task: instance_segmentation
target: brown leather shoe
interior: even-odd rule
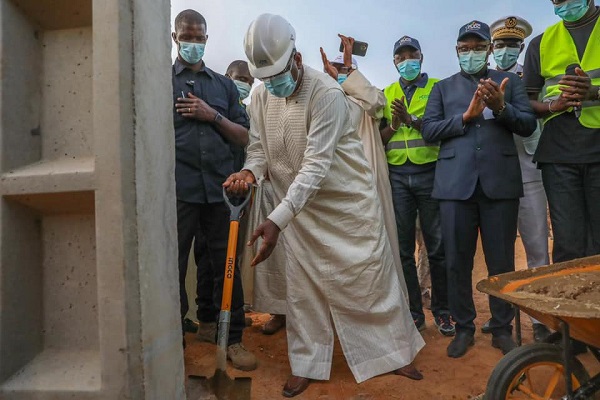
[[[266,335],[272,335],[285,326],[286,322],[286,317],[283,315],[273,314],[270,318],[265,324],[262,329],[262,333]]]
[[[284,397],[293,397],[303,392],[309,385],[310,379],[302,377],[291,375],[288,379],[283,389],[283,393],[282,393]]]
[[[423,379],[423,375],[416,369],[412,363],[411,363],[407,365],[394,371],[394,374],[404,376],[410,379],[415,380],[421,380]]]

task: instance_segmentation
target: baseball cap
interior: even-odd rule
[[[474,20],[460,28],[458,38],[457,40],[461,40],[463,38],[468,35],[475,35],[487,41],[491,41],[491,37],[490,30],[489,26],[481,21]]]
[[[398,50],[403,47],[408,46],[409,46],[417,50],[421,51],[421,48],[419,42],[415,39],[408,36],[404,36],[401,38],[394,44],[393,55],[397,54]]]
[[[333,60],[329,60],[331,64],[332,63],[339,64],[344,64],[344,59],[343,54],[338,54]],[[356,69],[358,68],[358,64],[354,56],[351,58],[351,62],[354,68]]]

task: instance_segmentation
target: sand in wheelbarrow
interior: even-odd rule
[[[519,287],[516,292],[523,296],[534,298],[538,300],[544,300],[562,303],[569,303],[583,305],[590,307],[600,307],[600,271],[583,271],[570,274],[558,276],[550,276],[538,279],[532,282]]]

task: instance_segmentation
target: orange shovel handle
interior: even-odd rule
[[[231,311],[232,292],[234,280],[236,260],[237,243],[239,227],[239,221],[235,220],[230,222],[230,227],[228,241],[227,253],[223,288],[223,292],[221,310],[224,311]]]

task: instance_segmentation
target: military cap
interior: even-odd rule
[[[523,40],[532,34],[532,28],[529,22],[523,18],[515,16],[510,16],[501,18],[493,22],[490,26],[492,36],[492,40],[503,39],[516,39]]]

